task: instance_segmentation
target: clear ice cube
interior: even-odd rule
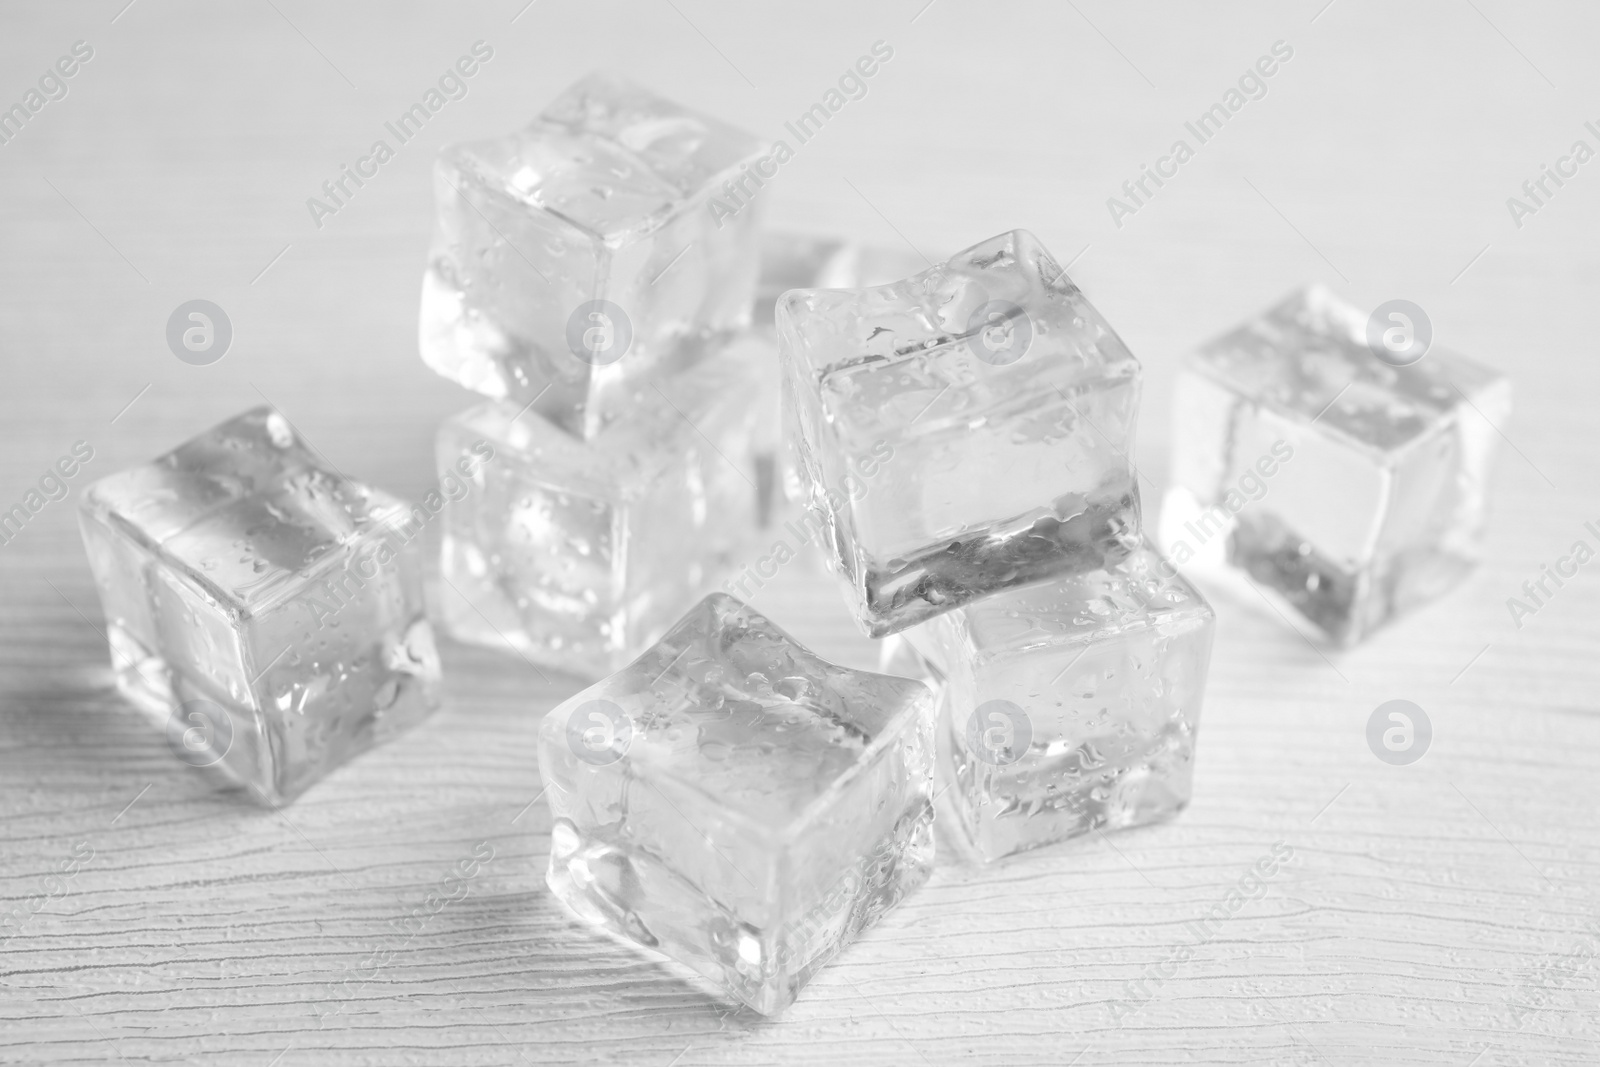
[[[777,309],[786,414],[812,507],[827,523],[829,547],[859,623],[870,636],[884,636],[993,591],[1115,561],[1131,551],[1139,537],[1139,498],[1132,459],[1141,369],[1127,348],[1033,236],[1019,229],[976,245],[939,266],[894,284],[850,290],[799,290],[781,297]]]
[[[548,884],[580,919],[685,964],[740,1002],[768,1015],[782,1010],[821,966],[926,878],[932,862],[933,705],[930,692],[917,682],[839,667],[820,659],[743,603],[718,593],[705,599],[632,665],[552,709],[539,730],[540,769],[554,818]]]
[[[1510,384],[1501,374],[1465,357],[1434,348],[1411,366],[1397,367],[1376,357],[1366,343],[1366,315],[1318,285],[1296,292],[1256,319],[1204,346],[1181,370],[1174,397],[1173,484],[1165,496],[1160,524],[1161,545],[1182,566],[1235,588],[1250,603],[1260,604],[1259,593],[1308,622],[1332,644],[1349,645],[1401,614],[1446,592],[1464,577],[1481,555],[1488,478],[1499,426],[1510,414]]]
[[[616,77],[594,73],[572,86],[523,131],[499,139],[453,145],[442,151],[435,165],[437,224],[423,287],[419,332],[422,357],[437,373],[488,396],[526,404],[569,431],[588,438],[628,409],[647,381],[682,365],[705,349],[693,341],[747,324],[757,277],[759,196],[732,217],[715,217],[708,202],[761,154],[755,138]]]
[[[194,765],[211,767],[271,805],[291,800],[335,766],[405,730],[438,707],[441,670],[423,603],[417,538],[421,522],[401,500],[341,476],[306,447],[283,416],[263,406],[223,423],[149,464],[106,477],[88,488],[79,507],[82,536],[103,603],[117,687],[174,741],[178,754]]]
[[[772,351],[758,338],[741,335],[681,374],[652,388],[631,414],[588,441],[579,441],[527,408],[502,401],[485,403],[444,421],[438,434],[437,459],[441,480],[477,451],[492,450],[493,460],[473,466],[460,497],[446,502],[443,529],[443,616],[448,631],[462,640],[504,650],[509,645],[535,664],[591,678],[604,676],[632,660],[750,555],[749,549],[771,518],[777,491],[771,427]]]
[[[952,776],[947,794],[974,849],[986,861],[1066,840],[1090,831],[1125,828],[1171,817],[1187,805],[1191,792],[1194,746],[1214,631],[1214,613],[1201,595],[1154,549],[1145,545],[1111,568],[1068,576],[982,598],[904,632],[904,636],[946,682],[940,722],[953,757],[940,773]],[[901,668],[916,674],[914,661]]]

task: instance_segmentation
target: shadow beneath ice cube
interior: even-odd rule
[[[770,1018],[728,999],[715,985],[690,968],[659,953],[608,934],[573,917],[552,896],[550,904],[564,924],[561,933],[565,942],[595,964],[597,971],[625,973],[627,982],[615,986],[616,1008],[670,1016],[680,1019],[709,1016],[716,1020],[717,1028],[737,1034],[750,1034],[780,1021],[781,1016]]]
[[[493,924],[508,931],[517,956],[526,962],[512,977],[518,988],[538,990],[525,1006],[538,1016],[569,1010],[573,1003],[582,1003],[585,1017],[628,1018],[630,1030],[646,1020],[658,1019],[667,1032],[699,1035],[694,1044],[704,1052],[708,1042],[720,1038],[738,1039],[778,1022],[736,1002],[694,970],[662,954],[587,923],[573,913],[545,884],[550,842],[547,817],[525,828],[524,843],[532,847],[517,850],[516,892],[493,897]]]
[[[542,884],[547,856],[541,848],[520,857],[527,865],[518,877],[523,888],[484,899],[476,923],[504,931],[503,940],[521,965],[496,975],[498,986],[518,990],[517,1010],[539,1020],[569,1016],[577,1010],[583,1019],[604,1019],[623,1024],[630,1033],[660,1032],[683,1035],[684,1045],[693,1044],[702,1054],[717,1043],[734,1043],[780,1021],[734,1003],[696,972],[659,954],[621,940],[574,917]],[[538,888],[529,890],[525,876],[536,871]]]
[[[30,757],[16,770],[19,778],[30,768],[59,786],[64,778],[78,777],[86,789],[98,787],[132,796],[149,787],[157,787],[170,799],[175,793],[187,801],[211,798],[228,809],[261,810],[261,805],[250,792],[218,770],[187,766],[175,757],[162,726],[153,725],[149,716],[119,693],[108,665],[87,662],[53,667],[28,680],[33,684],[7,686],[0,696],[7,710],[7,732]]]

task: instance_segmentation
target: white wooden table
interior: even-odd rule
[[[455,6],[98,2],[0,9],[0,104],[10,104],[83,39],[94,54],[0,151],[0,508],[18,501],[80,439],[94,458],[0,553],[0,909],[40,907],[0,949],[0,1062],[322,1064],[1224,1063],[1585,1064],[1599,1061],[1600,564],[1590,564],[1517,628],[1505,602],[1600,520],[1595,414],[1600,161],[1586,163],[1517,228],[1505,201],[1600,123],[1600,13],[1593,5],[1345,0],[1246,5],[890,3],[801,4],[500,2]],[[577,687],[487,651],[447,646],[449,706],[418,731],[338,772],[282,814],[250,807],[181,765],[112,691],[99,612],[72,515],[81,486],[268,398],[345,471],[413,496],[429,485],[432,427],[471,398],[423,368],[414,344],[418,282],[431,219],[427,166],[440,143],[511,130],[585,69],[606,65],[775,139],[879,39],[895,54],[766,190],[770,221],[942,253],[1019,224],[1041,235],[1146,364],[1140,455],[1152,514],[1165,479],[1167,404],[1179,355],[1305,280],[1321,277],[1363,307],[1402,296],[1427,308],[1441,342],[1510,372],[1518,397],[1497,469],[1489,563],[1451,597],[1349,654],[1324,657],[1272,614],[1223,598],[1192,806],[1179,820],[978,871],[949,866],[811,984],[781,1021],[749,1017],[573,924],[543,889],[549,826],[533,752],[540,713]],[[468,88],[318,229],[305,204],[479,39],[494,49]],[[1280,39],[1294,51],[1252,99],[1118,227],[1105,206]],[[755,602],[826,656],[869,664],[834,590],[792,571]],[[226,308],[236,335],[222,362],[195,368],[172,358],[162,332],[174,306],[200,296]],[[1364,724],[1377,703],[1400,696],[1426,708],[1436,735],[1420,763],[1392,768],[1367,750]],[[402,924],[461,858],[494,849],[467,895],[407,934]],[[1188,926],[1244,886],[1248,896],[1203,940]],[[1290,858],[1259,886],[1247,872],[1278,844]]]

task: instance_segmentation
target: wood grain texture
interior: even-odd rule
[[[78,39],[96,54],[0,154],[0,506],[9,506],[77,439],[96,449],[83,477],[0,552],[0,909],[38,899],[65,860],[90,857],[0,951],[0,1063],[438,1064],[1591,1064],[1600,1059],[1600,828],[1600,576],[1585,569],[1517,629],[1504,602],[1600,519],[1594,410],[1600,163],[1588,163],[1518,229],[1504,202],[1599,121],[1593,5],[1353,1],[1187,6],[1103,3],[654,4],[240,5],[112,1],[0,9],[0,103],[10,103]],[[931,882],[819,976],[781,1021],[760,1021],[571,922],[543,889],[549,827],[533,750],[539,716],[578,685],[484,650],[446,646],[449,706],[419,730],[339,771],[281,814],[253,808],[177,762],[112,691],[99,610],[72,518],[82,482],[142,460],[266,397],[346,472],[413,496],[429,485],[432,428],[471,399],[421,366],[414,341],[418,282],[430,224],[429,160],[440,143],[507,131],[588,67],[608,65],[774,138],[878,38],[896,55],[768,189],[770,221],[940,253],[1018,224],[1039,232],[1146,364],[1140,459],[1151,512],[1163,486],[1171,376],[1182,351],[1314,277],[1366,306],[1401,295],[1430,310],[1440,341],[1506,368],[1518,392],[1498,466],[1489,563],[1451,597],[1349,654],[1325,657],[1260,606],[1222,599],[1192,807],[1172,824],[1079,843],[979,872],[944,861]],[[469,88],[319,230],[303,203],[479,38],[496,50]],[[1295,49],[1267,87],[1119,229],[1104,205],[1278,39]],[[825,655],[870,664],[834,590],[796,562],[755,603]],[[227,358],[203,369],[173,360],[162,334],[170,310],[196,296],[227,308],[237,333]],[[1367,715],[1394,696],[1427,708],[1436,738],[1419,764],[1390,768],[1365,748]],[[408,931],[403,921],[480,841],[495,849],[465,898]],[[1259,885],[1246,872],[1280,841],[1293,856]],[[1202,939],[1191,924],[1242,890],[1246,898]]]

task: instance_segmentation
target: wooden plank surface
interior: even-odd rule
[[[1518,628],[1505,603],[1600,520],[1594,408],[1600,163],[1588,161],[1517,224],[1505,202],[1582,139],[1600,149],[1594,5],[1346,0],[1243,4],[717,3],[241,4],[109,1],[0,8],[0,105],[19,99],[80,39],[94,54],[0,151],[0,507],[16,503],[77,440],[94,449],[85,469],[0,552],[0,909],[38,908],[0,948],[0,1062],[322,1064],[1593,1063],[1599,1060],[1600,585],[1591,563]],[[610,66],[774,139],[878,39],[895,55],[764,192],[771,223],[942,253],[1019,224],[1038,232],[1139,355],[1148,375],[1139,453],[1151,513],[1164,485],[1171,375],[1184,350],[1316,277],[1365,307],[1402,296],[1429,310],[1439,341],[1505,368],[1518,391],[1496,472],[1488,563],[1452,597],[1349,653],[1325,658],[1269,612],[1223,597],[1192,808],[1172,824],[1078,844],[980,872],[944,863],[928,885],[817,978],[780,1021],[748,1017],[568,920],[543,888],[549,826],[533,752],[539,715],[578,685],[483,650],[446,646],[449,706],[416,732],[338,772],[282,814],[253,808],[181,765],[113,693],[96,598],[73,522],[82,484],[152,455],[266,397],[343,469],[408,496],[429,486],[432,428],[471,399],[417,359],[414,317],[432,207],[426,169],[439,144],[511,130],[585,69]],[[480,39],[495,51],[471,82],[338,213],[315,226],[305,202]],[[1294,52],[1252,98],[1119,228],[1106,205],[1279,40]],[[755,602],[826,656],[871,663],[833,589],[796,563]],[[209,368],[174,360],[162,334],[172,308],[195,297],[220,303],[235,326],[231,351]],[[1392,697],[1424,706],[1436,736],[1421,762],[1391,768],[1365,747],[1368,714]],[[466,898],[405,926],[458,860],[491,849]],[[1227,917],[1202,937],[1188,924],[1221,906]],[[1270,878],[1248,873],[1278,846]]]

